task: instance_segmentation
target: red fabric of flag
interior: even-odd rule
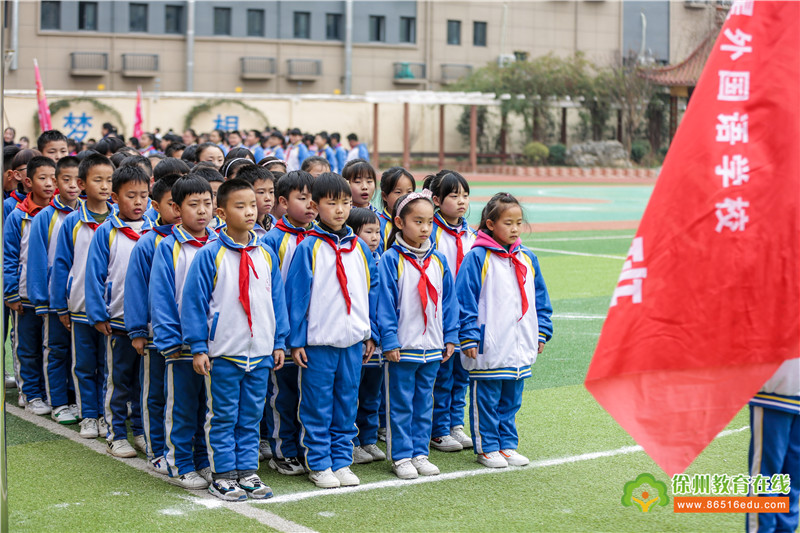
[[[35,81],[37,94],[38,112],[39,125],[42,132],[54,129],[52,126],[51,116],[40,73],[37,59],[34,59],[35,75]]]
[[[133,130],[133,135],[136,139],[140,138],[143,132],[142,105],[142,95],[141,86],[137,86],[137,97],[135,109],[134,125]]]
[[[712,51],[666,159],[622,271],[585,384],[596,399],[669,476],[685,470],[786,359],[797,357],[800,337],[800,283],[799,279],[800,195],[800,53],[800,3],[739,1],[734,3]]]

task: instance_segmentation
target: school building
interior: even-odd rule
[[[33,58],[37,58],[48,90],[96,91],[135,91],[139,85],[147,92],[197,91],[206,93],[347,94],[407,89],[440,90],[488,62],[503,63],[550,53],[566,55],[581,51],[600,64],[609,64],[636,52],[661,65],[682,61],[710,31],[726,2],[701,0],[636,2],[607,0],[478,2],[432,1],[255,1],[171,0],[146,1],[4,0],[6,30],[5,89],[33,89]]]

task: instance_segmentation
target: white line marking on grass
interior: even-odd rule
[[[555,318],[569,320],[604,320],[606,317],[606,315],[590,315],[570,313],[564,313],[558,314],[552,314],[552,318]]]
[[[623,240],[632,239],[635,235],[611,235],[607,236],[578,237],[547,238],[535,238],[530,241],[532,242],[563,242],[584,241],[607,240]]]
[[[546,252],[567,255],[590,257],[604,258],[624,261],[627,257],[621,256],[589,253],[570,251],[553,249],[533,247],[529,247],[529,250]]]
[[[492,469],[486,468],[446,473],[437,476],[421,477],[410,480],[395,479],[336,489],[325,489],[281,495],[267,500],[260,500],[253,503],[274,504],[293,502],[318,497],[334,495],[341,495],[387,488],[405,487],[417,484],[431,483],[484,475],[499,474],[587,461],[602,458],[641,452],[643,447],[635,445],[615,449],[570,456],[534,461],[523,467],[509,467],[502,469]],[[724,437],[747,430],[750,426],[745,426],[741,428],[721,431],[715,438]]]
[[[139,458],[118,458],[106,453],[106,445],[97,439],[82,439],[77,432],[67,428],[47,418],[35,415],[6,402],[5,406],[8,413],[86,447],[96,452],[119,461],[133,468],[146,473],[162,482],[167,483],[165,476],[156,473],[147,465],[147,461]],[[204,502],[198,504],[208,508],[223,507],[279,531],[286,533],[315,533],[311,529],[249,504],[254,501],[242,502],[225,502],[211,495],[206,491],[190,491],[185,491],[194,497],[181,497],[190,501],[201,500],[208,500],[208,503]]]

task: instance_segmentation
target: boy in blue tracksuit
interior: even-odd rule
[[[14,323],[12,345],[19,362],[20,388],[27,402],[25,409],[39,415],[49,414],[52,408],[47,404],[42,364],[42,335],[43,321],[41,316],[37,315],[29,296],[27,278],[29,262],[29,246],[33,219],[52,199],[56,186],[55,179],[56,165],[51,159],[38,155],[28,162],[28,171],[25,182],[30,191],[27,197],[19,204],[7,218],[4,229],[3,265],[4,279],[4,295],[5,305],[13,311],[12,318]]]
[[[261,434],[270,456],[269,466],[284,475],[300,475],[305,472],[298,459],[300,450],[299,437],[300,430],[297,420],[298,398],[298,368],[289,358],[282,368],[271,373]],[[311,227],[316,214],[311,202],[311,189],[315,179],[308,173],[303,171],[293,171],[282,177],[277,186],[278,202],[286,213],[270,232],[261,241],[277,255],[282,278],[285,284],[291,262],[298,245],[303,241]],[[262,454],[267,455],[267,450]]]
[[[315,155],[325,158],[328,162],[330,167],[330,171],[336,173],[341,174],[343,167],[339,167],[337,158],[335,156],[335,152],[329,145],[329,139],[327,133],[323,131],[315,135],[314,142],[316,149]]]
[[[62,323],[57,314],[51,307],[49,290],[52,268],[56,253],[57,236],[65,218],[80,205],[79,195],[81,190],[78,181],[78,170],[79,162],[77,158],[69,156],[59,160],[56,171],[56,184],[59,192],[32,222],[29,243],[27,284],[29,297],[36,310],[36,314],[42,317],[44,322],[43,337],[43,357],[45,388],[52,410],[51,418],[62,424],[77,424],[77,405],[70,403],[70,388],[74,392],[70,369],[72,356],[69,330]]]
[[[80,421],[80,436],[84,438],[96,438],[107,433],[104,418],[104,373],[105,365],[103,335],[89,324],[85,304],[85,279],[88,251],[95,231],[113,210],[109,201],[111,195],[113,166],[109,159],[99,154],[90,154],[78,165],[79,184],[86,194],[86,198],[76,211],[66,216],[58,233],[50,286],[50,305],[57,313],[62,324],[70,331],[73,357],[72,372]]]
[[[141,408],[139,398],[139,355],[134,348],[125,328],[124,314],[125,278],[130,257],[134,247],[144,233],[152,230],[152,223],[143,216],[149,195],[149,177],[139,166],[123,166],[114,171],[112,182],[112,197],[119,209],[118,214],[114,213],[97,229],[90,245],[87,261],[85,287],[88,322],[106,337],[106,373],[105,416],[108,427],[107,452],[118,457],[134,457],[137,453],[127,440],[126,422],[129,402],[131,403],[134,443],[137,448],[146,453],[146,444],[141,423]]]
[[[266,498],[272,495],[271,489],[262,482],[256,472],[258,468],[259,424],[263,414],[269,371],[283,365],[285,340],[289,329],[283,285],[276,256],[259,243],[253,230],[257,214],[257,200],[252,186],[244,180],[232,179],[221,185],[218,194],[218,211],[228,224],[218,238],[198,251],[189,269],[182,299],[181,322],[184,343],[190,347],[195,371],[205,377],[208,411],[205,428],[213,479],[208,491],[223,500],[234,501],[248,498]]]
[[[171,186],[178,180],[178,175],[169,175],[156,182],[152,192],[152,205],[156,212],[153,230],[143,235],[135,245],[131,254],[125,278],[125,298],[123,304],[125,326],[134,349],[141,357],[139,372],[139,379],[141,386],[141,411],[147,456],[153,469],[160,474],[168,474],[164,454],[164,359],[154,349],[148,296],[153,260],[157,246],[166,237],[171,234],[172,226],[180,221],[172,206]]]
[[[191,353],[183,344],[180,316],[183,294],[189,268],[196,254],[204,244],[217,238],[217,233],[207,227],[213,213],[210,184],[200,176],[188,176],[177,181],[173,188],[174,208],[181,216],[181,224],[173,227],[170,233],[156,249],[150,280],[150,304],[155,344],[152,357],[158,357],[162,368],[163,400],[167,401],[161,426],[165,440],[164,452],[172,482],[188,489],[203,489],[208,487],[211,472],[205,438],[206,398],[203,377],[193,370]]]
[[[331,143],[337,163],[338,172],[341,174],[343,171],[346,162],[347,156],[347,152],[341,144],[341,135],[337,132],[335,132],[330,135]]]
[[[298,417],[302,427],[301,438],[310,480],[321,488],[358,485],[360,481],[349,468],[353,459],[353,440],[357,435],[355,423],[362,357],[369,358],[375,350],[377,334],[375,315],[377,299],[377,271],[370,249],[345,225],[350,209],[351,192],[349,184],[338,174],[324,173],[315,179],[312,190],[312,200],[319,214],[319,222],[296,249],[287,277],[287,297],[292,330],[289,340],[293,360],[300,368],[299,386],[300,394]]]

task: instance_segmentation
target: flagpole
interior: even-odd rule
[[[7,444],[6,440],[5,401],[6,394],[5,387],[5,379],[0,379],[0,532],[8,533],[7,471]],[[0,81],[0,129],[4,131],[7,124],[4,106],[4,86],[5,76],[1,76]],[[0,56],[5,61],[5,10],[0,8]],[[0,319],[0,339],[4,340],[6,323]],[[5,342],[0,350],[0,355],[3,359],[1,367],[5,367]],[[4,280],[0,271],[0,287],[3,286]],[[2,217],[0,217],[0,233],[3,229]],[[0,240],[0,257],[2,254],[2,240]]]

